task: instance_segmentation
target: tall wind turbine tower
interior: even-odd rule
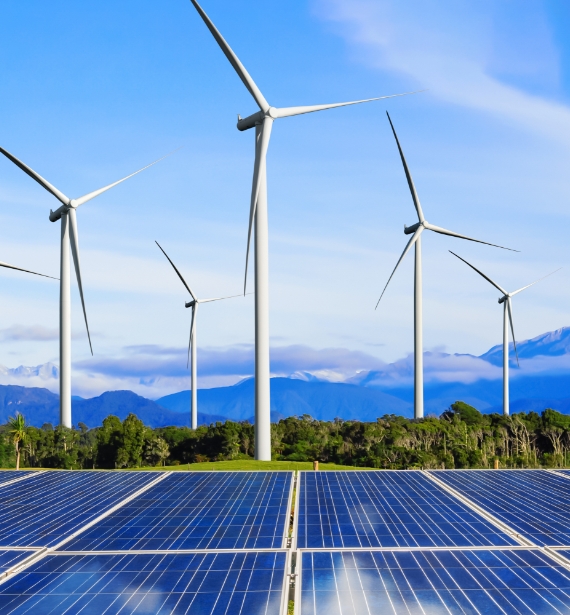
[[[503,415],[508,416],[510,411],[509,406],[509,343],[508,338],[509,324],[511,332],[516,359],[518,365],[518,353],[516,345],[513,323],[512,308],[512,297],[556,272],[560,269],[554,271],[530,284],[510,293],[501,287],[489,277],[467,261],[453,252],[449,252],[462,261],[470,267],[503,294],[498,300],[498,304],[503,304]]]
[[[196,0],[191,1],[230,63],[258,106],[259,111],[243,119],[238,115],[237,130],[244,131],[255,128],[255,158],[250,209],[244,283],[244,295],[246,289],[249,249],[252,232],[254,228],[255,276],[255,459],[271,461],[270,409],[269,310],[268,277],[268,227],[267,204],[266,156],[274,120],[339,107],[404,95],[400,94],[342,103],[282,108],[271,107],[241,62]]]
[[[206,299],[198,299],[189,286],[173,262],[158,242],[155,242],[171,265],[191,297],[191,301],[185,303],[185,307],[192,309],[188,354],[188,364],[191,360],[191,428],[195,430],[198,425],[197,380],[197,353],[196,330],[197,315],[199,304],[223,300],[240,296],[238,295]]]
[[[93,353],[88,324],[81,278],[76,210],[80,206],[156,163],[162,158],[120,180],[76,199],[72,199],[68,197],[20,160],[0,146],[0,152],[38,183],[59,201],[62,205],[55,211],[50,211],[49,218],[51,222],[61,221],[60,284],[60,348],[60,424],[68,428],[72,428],[71,403],[71,312],[70,289],[70,266],[69,249],[70,245],[80,295],[91,354]]]
[[[424,418],[423,347],[422,265],[421,235],[425,229],[433,232],[500,248],[510,250],[510,249],[476,239],[430,224],[425,218],[415,186],[395,130],[388,112],[387,114],[399,152],[418,219],[417,223],[409,227],[404,226],[404,234],[412,235],[387,282],[377,303],[377,308],[391,280],[400,264],[413,245],[415,245],[414,303],[414,418]]]

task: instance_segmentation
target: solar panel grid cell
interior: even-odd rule
[[[570,546],[570,479],[542,470],[526,470],[522,471],[504,470],[481,470],[455,471],[434,471],[434,475],[530,540],[536,545]]]
[[[106,550],[221,549],[273,549],[282,547],[285,537],[292,474],[287,472],[214,472],[208,473],[173,473],[142,495],[116,511],[65,545],[64,549],[72,551]]]
[[[531,614],[570,613],[570,571],[556,563],[539,551],[524,550],[417,551],[413,552],[384,551],[302,552],[300,594],[302,615],[382,615],[392,613],[471,614]]]
[[[115,614],[147,613],[151,614],[206,613],[214,615],[280,615],[285,585],[286,551],[255,553],[248,552],[151,555],[141,554],[103,555],[50,555],[0,586],[0,612],[7,615],[55,613],[59,615],[80,613]]]
[[[401,472],[379,471],[375,472],[302,472],[300,482],[300,500],[298,509],[297,548],[412,547],[449,546],[506,546],[518,543],[435,484],[421,472]]]
[[[156,478],[156,474],[141,472],[45,472],[35,477],[7,485],[1,489],[0,494],[2,505],[0,509],[0,546],[47,546],[55,544],[102,513]]]

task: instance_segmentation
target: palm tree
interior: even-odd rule
[[[24,417],[21,413],[17,412],[15,417],[9,417],[8,422],[9,429],[8,432],[12,437],[15,446],[16,458],[16,470],[19,470],[20,460],[20,444],[24,444],[28,440],[27,425]]]

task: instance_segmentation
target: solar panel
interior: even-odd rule
[[[570,546],[570,479],[547,471],[538,470],[442,470],[433,473],[436,477],[445,482],[537,545]]]
[[[74,551],[99,550],[226,549],[274,549],[284,547],[288,520],[288,507],[292,482],[292,472],[174,472],[144,493],[102,520],[65,545],[64,549]]]
[[[300,615],[382,615],[407,613],[420,614],[529,614],[542,615],[558,613],[570,613],[570,571],[537,550],[482,550],[384,551],[302,552],[300,583]]]
[[[61,472],[55,471],[43,473],[33,478],[6,485],[0,489],[0,546],[47,546],[55,544],[108,509],[158,477],[154,472]]]
[[[4,550],[0,549],[0,574],[6,571],[35,553],[37,552],[33,550]]]
[[[148,554],[114,554],[49,555],[0,585],[0,611],[3,615],[38,614],[49,613],[60,615],[74,613],[108,615],[118,613],[122,615],[147,613],[152,615],[176,613],[230,615],[281,615],[286,597],[286,565],[287,555],[286,551],[254,553],[242,551],[232,553]]]
[[[332,472],[300,472],[297,538],[297,548],[411,547],[448,546],[505,546],[518,544],[511,538],[435,484],[420,471]]]
[[[17,479],[22,479],[35,473],[30,471],[14,470],[0,470],[0,486],[5,483],[11,482]]]

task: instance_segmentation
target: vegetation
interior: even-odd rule
[[[74,430],[45,424],[42,428],[28,427],[20,414],[0,428],[0,467],[15,467],[20,457],[22,467],[115,469],[150,467],[176,469],[213,469],[212,462],[216,462],[216,469],[311,469],[313,460],[319,460],[321,469],[370,467],[392,469],[421,468],[490,468],[497,459],[502,468],[567,467],[570,447],[570,417],[549,409],[541,413],[518,413],[506,418],[499,414],[485,415],[463,402],[456,402],[439,417],[429,416],[421,420],[412,420],[389,414],[370,423],[337,419],[328,422],[314,420],[309,416],[291,417],[272,425],[272,455],[275,462],[253,462],[254,427],[248,423],[216,423],[196,429],[170,427],[149,429],[132,413],[122,422],[115,416],[108,416],[101,427],[90,429],[80,422]]]

